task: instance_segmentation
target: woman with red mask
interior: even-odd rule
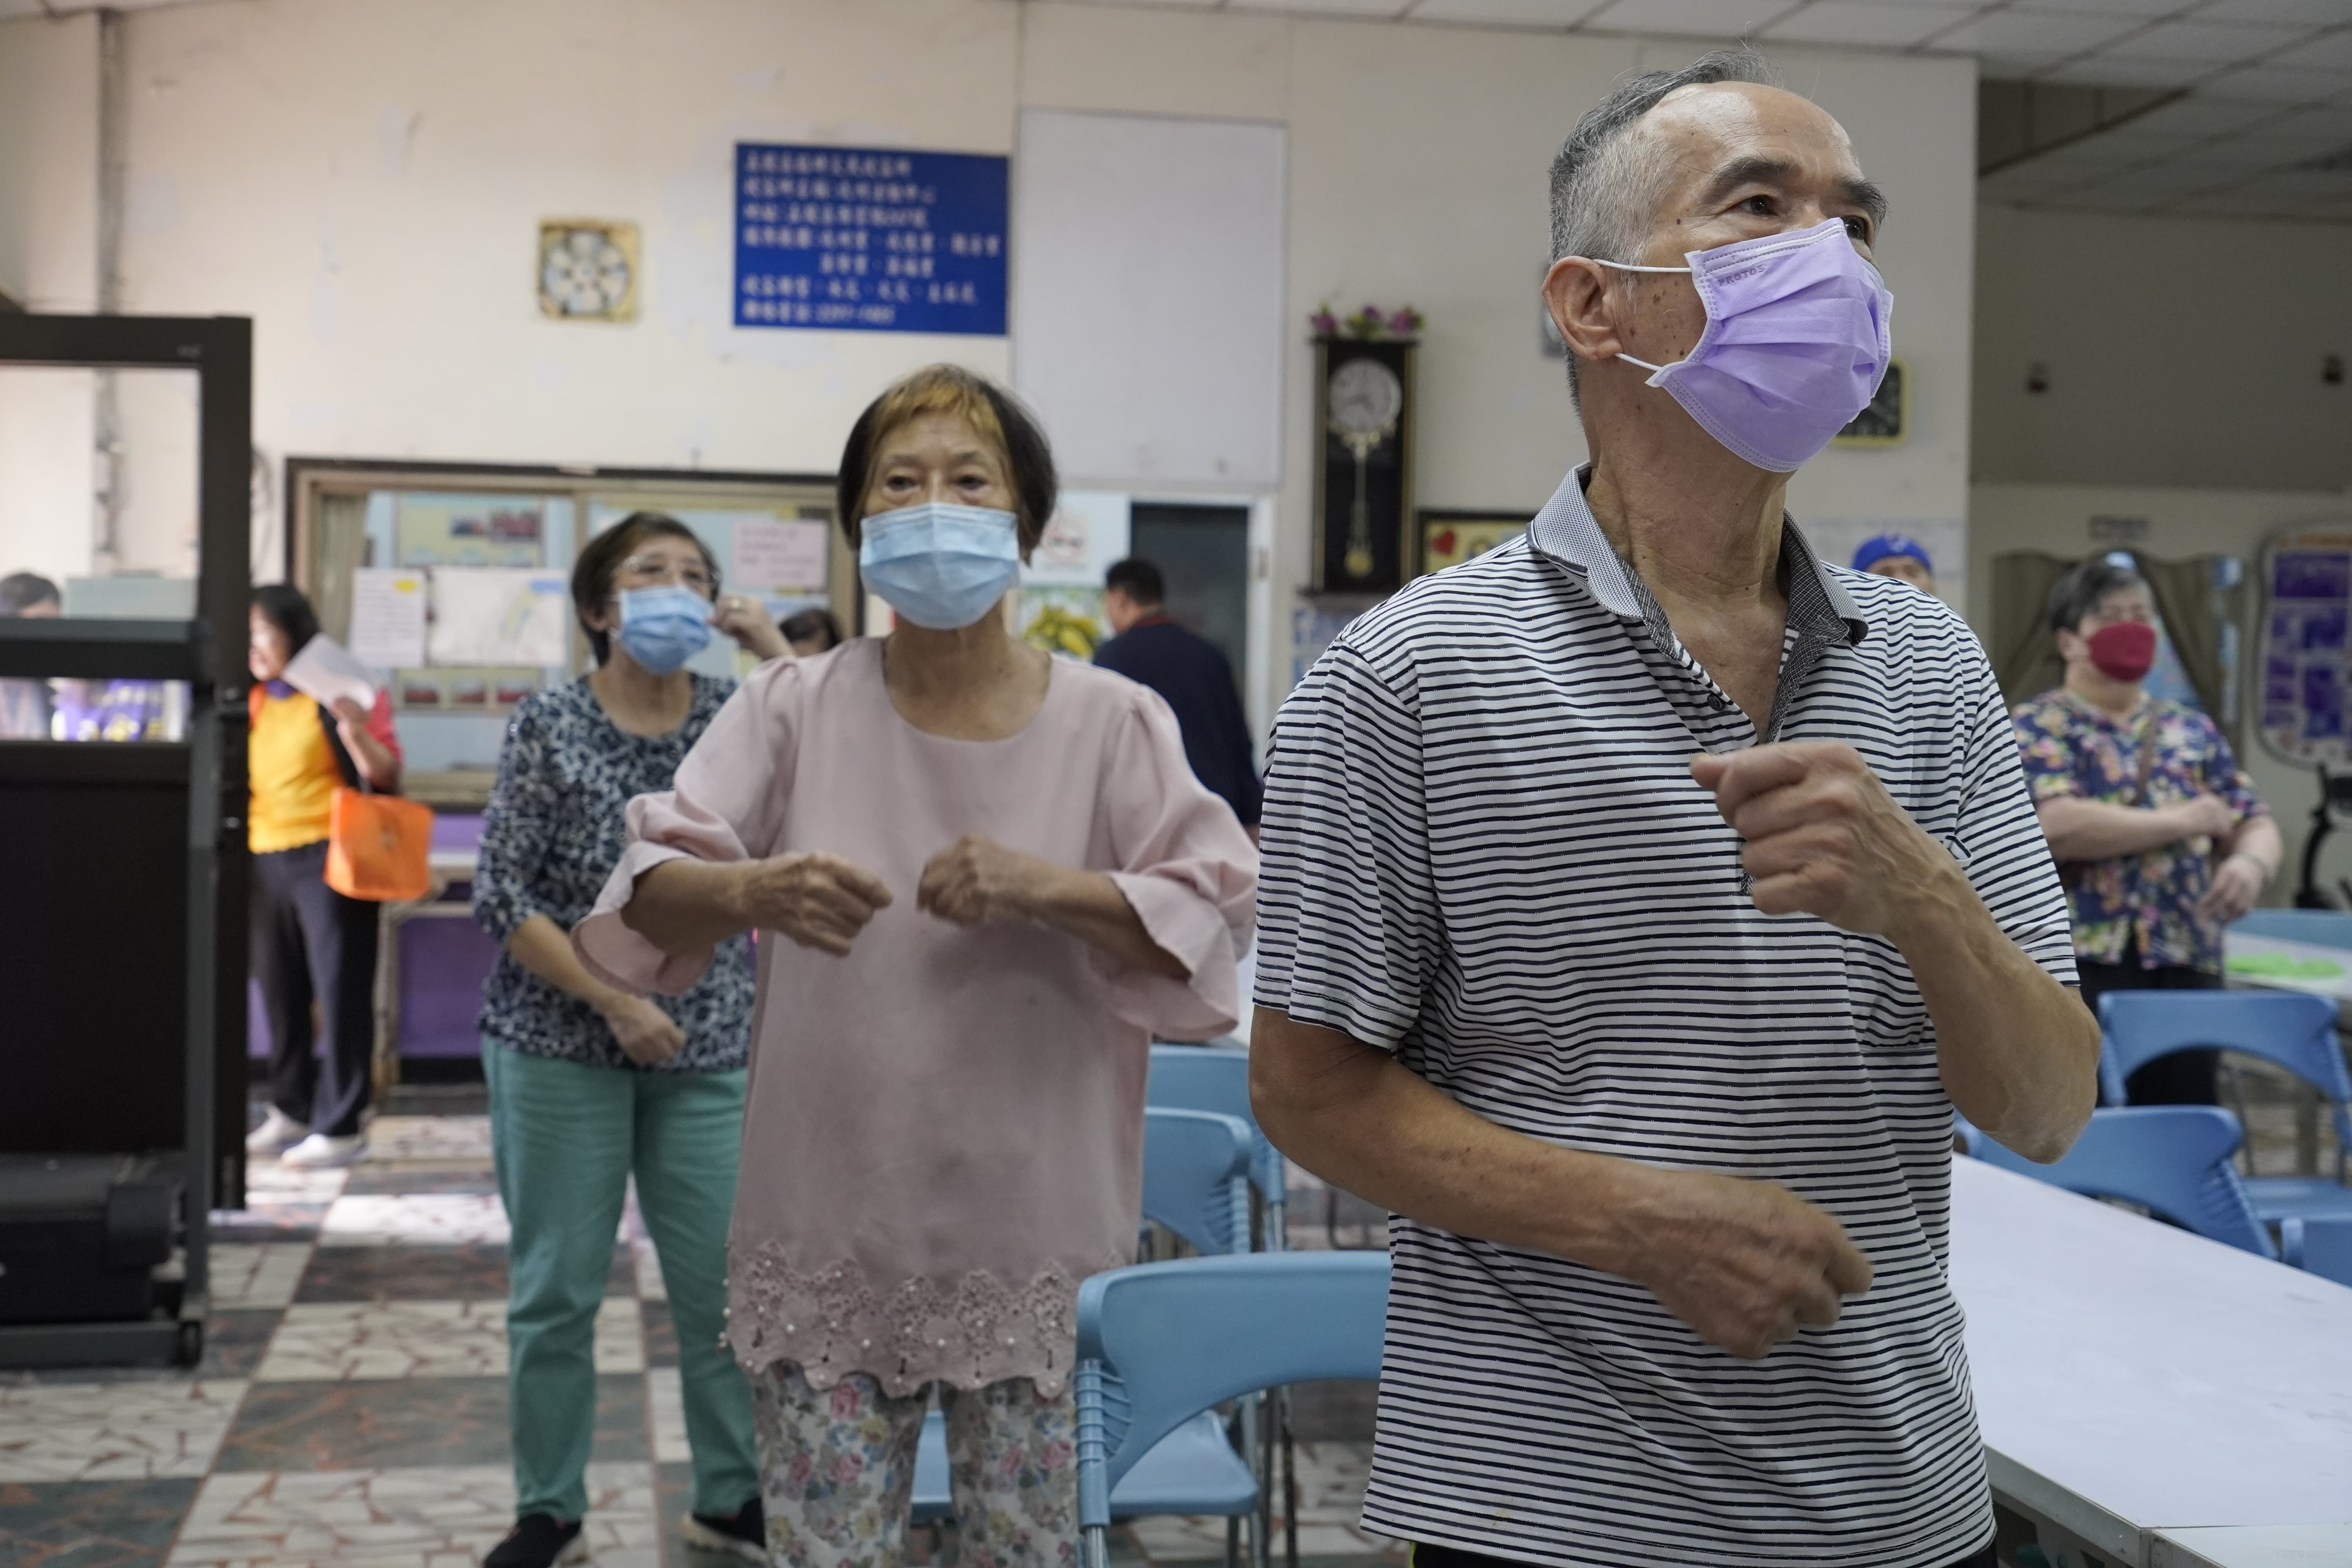
[[[2221,985],[2221,929],[2248,911],[2278,867],[2284,849],[2278,830],[2214,721],[2194,708],[2148,695],[2142,685],[2156,658],[2158,637],[2153,597],[2126,554],[2093,557],[2072,569],[2052,590],[2048,614],[2065,668],[2064,684],[2018,707],[2012,714],[2041,823],[2068,888],[2082,995],[2094,1009],[2106,990],[2213,988]],[[2126,1084],[2133,1104],[2215,1103],[2217,1051],[2171,1053],[2137,1070]]]

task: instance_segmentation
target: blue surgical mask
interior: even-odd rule
[[[1017,520],[1010,511],[931,502],[866,517],[861,523],[860,571],[866,584],[910,623],[929,629],[956,629],[978,622],[1018,580],[1020,562]]]
[[[665,675],[677,670],[710,641],[712,604],[698,593],[683,585],[668,584],[620,591],[618,597],[622,616],[617,638],[635,662],[652,675]]]

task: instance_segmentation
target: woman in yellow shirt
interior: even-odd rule
[[[248,842],[253,857],[250,964],[261,990],[270,1037],[271,1110],[247,1141],[248,1153],[303,1167],[348,1165],[366,1152],[360,1120],[369,1101],[379,907],[338,894],[324,883],[332,792],[340,786],[396,791],[401,763],[386,692],[379,690],[373,713],[344,699],[328,710],[283,681],[284,668],[320,629],[306,596],[289,584],[257,587],[249,614],[250,724]],[[313,1001],[325,1036],[322,1069],[314,1055]]]

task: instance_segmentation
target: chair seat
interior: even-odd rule
[[[1176,1428],[1143,1455],[1112,1490],[1109,1503],[1114,1519],[1154,1515],[1243,1515],[1255,1510],[1258,1492],[1249,1468],[1228,1439],[1223,1423],[1213,1412],[1203,1412]]]
[[[1204,1412],[1173,1431],[1140,1458],[1111,1494],[1114,1518],[1171,1514],[1235,1516],[1248,1513],[1255,1507],[1257,1489],[1248,1468],[1227,1439],[1223,1425],[1213,1412]],[[915,1523],[938,1523],[952,1517],[945,1419],[937,1409],[928,1413],[918,1447],[911,1513]]]
[[[2268,1225],[2289,1217],[2326,1217],[2352,1216],[2352,1190],[2321,1176],[2250,1177],[2242,1182],[2257,1217]]]

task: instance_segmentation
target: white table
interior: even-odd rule
[[[1993,1489],[2004,1503],[2070,1533],[2109,1562],[2137,1568],[2286,1568],[2309,1563],[2352,1566],[2352,1289],[1964,1157],[1954,1162],[1952,1283],[1968,1316],[1967,1342]]]
[[[2158,1532],[2152,1550],[2150,1568],[2342,1568],[2352,1560],[2343,1525],[2206,1528]]]
[[[2340,973],[2335,976],[2308,978],[2232,973],[2225,970],[2226,978],[2234,985],[2297,991],[2331,997],[2341,1003],[2352,1004],[2352,950],[2279,938],[2240,933],[2232,931],[2224,932],[2225,960],[2262,955],[2277,955],[2295,960],[2322,962],[2337,965]]]

